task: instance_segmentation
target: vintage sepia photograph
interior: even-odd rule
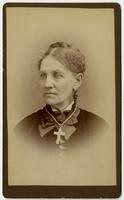
[[[3,14],[4,54],[4,138],[3,186],[4,184],[3,193],[5,197],[51,197],[69,197],[73,198],[86,197],[118,197],[120,194],[121,186],[120,133],[120,92],[121,88],[120,81],[121,77],[120,73],[121,69],[120,36],[120,5],[112,3],[38,3],[8,3],[4,5]]]

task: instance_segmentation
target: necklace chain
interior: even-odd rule
[[[47,112],[58,125],[60,129],[71,117],[72,117],[75,112],[77,108],[77,104],[74,110],[70,116],[66,119],[65,119],[63,123],[59,123],[53,115],[48,111],[46,107],[45,108],[45,109]]]

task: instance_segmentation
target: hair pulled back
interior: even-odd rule
[[[48,56],[52,56],[71,71],[74,73],[84,73],[85,69],[86,71],[85,61],[85,57],[80,51],[80,50],[69,44],[65,42],[56,42],[52,44],[51,44],[48,49],[43,55],[39,62],[39,70],[43,60]]]

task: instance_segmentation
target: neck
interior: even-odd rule
[[[64,111],[69,105],[74,103],[74,100],[69,101],[68,103],[60,105],[59,103],[59,105],[51,106],[52,109],[55,109],[61,112],[61,113],[64,112]]]

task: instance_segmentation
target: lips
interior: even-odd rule
[[[56,95],[56,93],[50,92],[46,92],[43,94],[48,95]]]

